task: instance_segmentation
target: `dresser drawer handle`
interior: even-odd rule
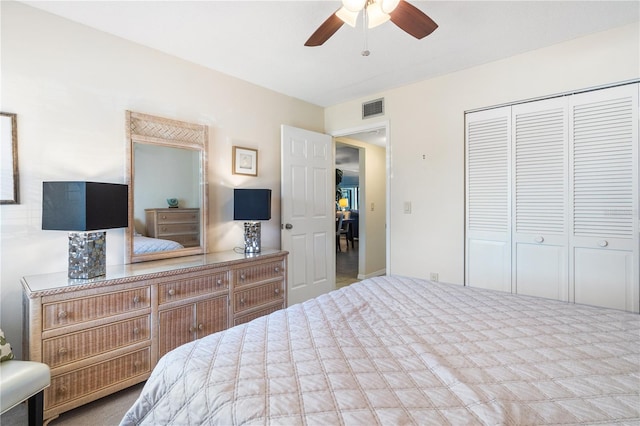
[[[136,326],[133,330],[133,334],[135,335],[139,335],[140,331],[141,330],[137,327]]]
[[[59,394],[63,394],[67,393],[68,389],[66,386],[62,385],[58,387],[57,391]]]
[[[216,285],[218,286],[222,285],[222,281],[223,280],[219,279],[216,281]]]
[[[541,243],[544,242],[544,237],[542,236],[538,236],[533,240],[537,243]]]
[[[598,246],[603,247],[603,248],[608,246],[608,241],[606,240],[602,240],[598,242]]]
[[[240,299],[240,304],[243,305],[245,304],[245,299],[243,298]]]
[[[175,289],[171,288],[173,289],[169,289],[168,292],[169,296],[171,296],[175,295]]]
[[[140,296],[136,295],[135,297],[134,295],[133,302],[135,304],[136,304],[140,302]]]
[[[161,217],[162,219],[166,219],[168,217],[166,215],[162,215]]]
[[[165,232],[167,231],[167,227],[162,227],[162,229],[161,230]]]
[[[189,328],[189,332],[192,333],[195,331],[196,327],[194,326],[190,326]]]
[[[246,278],[246,275],[244,273],[240,275],[240,278],[243,282]]]
[[[204,328],[204,326],[201,322],[198,326],[198,330],[203,330]]]
[[[139,361],[135,361],[134,363],[134,367],[137,369],[138,368],[143,364]]]
[[[58,313],[58,317],[59,319],[63,319],[67,317],[67,311],[63,310]]]
[[[66,348],[62,347],[60,349],[59,347],[58,354],[60,355],[64,355],[68,353],[66,352],[68,352]]]
[[[278,266],[277,265],[274,269],[274,270],[276,273],[280,272],[280,267]]]
[[[279,295],[280,291],[280,288],[275,288],[275,294],[278,295]]]

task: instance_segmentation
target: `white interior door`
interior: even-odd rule
[[[569,301],[568,273],[568,240],[567,211],[568,185],[567,156],[568,133],[567,118],[567,99],[563,97],[543,100],[512,106],[512,171],[512,198],[512,290],[516,293]]]
[[[640,269],[639,260],[640,242],[638,216],[639,202],[638,137],[638,84],[634,84],[579,94],[570,99],[570,190],[573,212],[570,239],[570,254],[572,261],[570,272],[570,282],[573,286],[576,302],[639,312]]]
[[[511,199],[509,184],[511,180],[509,163],[511,152],[511,107],[504,107],[466,114],[466,240],[466,285],[509,292],[511,291],[511,251],[510,247]]]
[[[334,195],[334,163],[331,136],[284,125],[281,128],[281,200],[282,222],[281,239],[282,249],[289,252],[288,267],[288,305],[299,303],[335,289],[335,214],[333,201]]]

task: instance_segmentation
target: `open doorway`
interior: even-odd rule
[[[335,150],[336,184],[336,288],[343,287],[357,281],[359,272],[359,249],[360,233],[359,229],[360,192],[360,154],[361,148],[336,141]]]
[[[336,288],[342,287],[371,276],[384,275],[386,271],[386,216],[387,212],[386,201],[387,162],[386,149],[386,126],[367,129],[335,137],[335,163],[342,176],[341,182],[336,188],[336,217],[342,216],[345,222],[341,232],[337,229],[336,238]],[[337,219],[335,226],[339,227]]]

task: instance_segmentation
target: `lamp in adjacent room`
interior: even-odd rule
[[[52,182],[43,182],[43,205],[42,230],[60,230],[69,231],[69,244],[68,277],[74,279],[89,279],[105,275],[106,271],[106,234],[103,230],[128,226],[128,185],[78,181],[56,181]]]
[[[340,198],[338,202],[340,208],[344,211],[348,205],[348,199],[346,198]]]
[[[271,189],[234,189],[234,220],[245,220],[244,227],[244,252],[252,254],[261,252],[261,220],[271,220]]]

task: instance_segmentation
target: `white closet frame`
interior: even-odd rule
[[[466,206],[465,285],[640,312],[640,253],[638,120],[640,83],[628,84],[465,113]]]

